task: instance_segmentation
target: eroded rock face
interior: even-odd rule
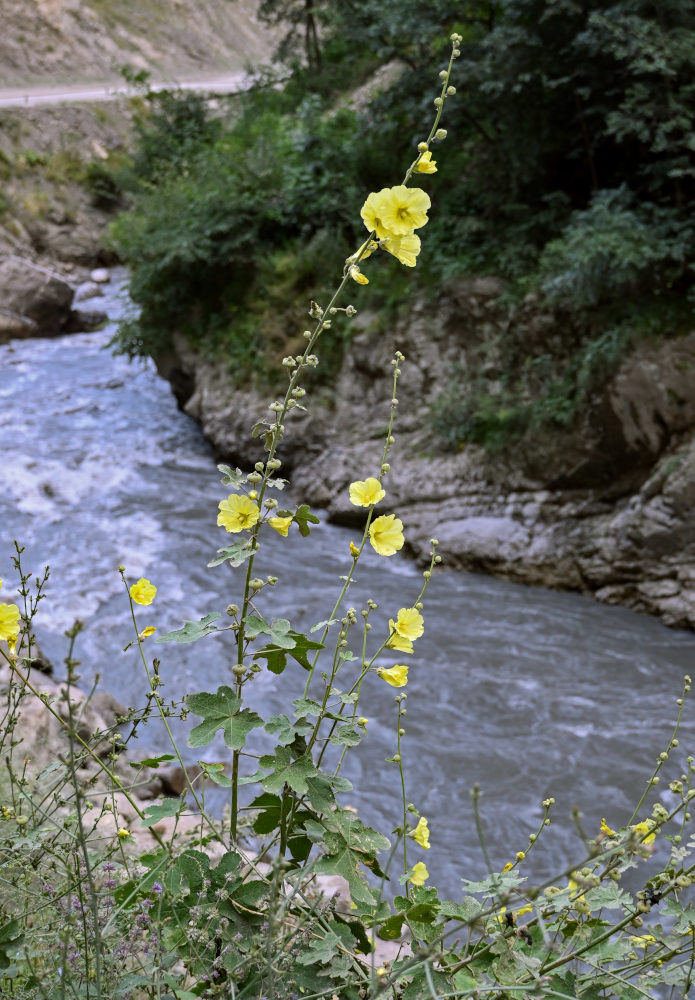
[[[359,525],[365,513],[349,504],[347,484],[377,473],[390,411],[393,351],[400,349],[406,356],[397,392],[399,401],[383,513],[396,512],[403,520],[408,548],[421,563],[427,561],[431,537],[439,538],[444,566],[492,573],[515,581],[591,593],[600,600],[656,614],[669,624],[695,628],[695,334],[638,347],[590,402],[571,431],[553,430],[491,458],[478,446],[444,451],[428,429],[431,400],[447,384],[453,364],[461,373],[464,393],[467,358],[484,337],[503,331],[510,315],[498,305],[500,285],[494,278],[465,281],[436,312],[416,307],[399,327],[383,333],[362,316],[338,380],[332,409],[310,403],[308,417],[288,416],[286,439],[279,452],[297,500],[327,508],[329,521]],[[262,456],[261,444],[248,433],[253,421],[267,415],[268,398],[233,387],[231,379],[180,345],[176,365],[191,391],[184,407],[200,424],[219,455],[247,468]],[[515,318],[515,333],[532,341],[553,336],[553,316],[538,313],[538,305],[529,301]]]
[[[73,288],[56,272],[19,256],[11,255],[0,259],[0,342],[5,342],[12,337],[51,336],[60,334],[67,325],[73,296]]]

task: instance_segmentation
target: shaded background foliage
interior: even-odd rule
[[[263,0],[261,16],[290,25],[278,53],[293,70],[281,90],[271,86],[272,70],[222,115],[188,94],[150,95],[138,128],[138,145],[131,167],[117,178],[131,204],[112,226],[111,242],[132,270],[132,294],[143,312],[120,331],[119,348],[135,355],[167,351],[173,330],[181,330],[203,351],[226,359],[243,376],[272,377],[271,360],[300,333],[306,295],[326,289],[361,235],[358,211],[367,192],[393,183],[430,122],[435,76],[443,64],[452,29],[464,37],[454,75],[458,93],[446,108],[447,142],[436,151],[440,175],[428,186],[434,203],[418,268],[406,273],[391,261],[371,270],[370,302],[387,305],[437,293],[445,283],[465,274],[490,273],[506,278],[511,303],[532,291],[567,317],[567,335],[554,355],[525,359],[535,377],[516,379],[520,349],[512,328],[496,376],[505,398],[497,398],[482,382],[478,399],[467,400],[474,421],[452,412],[445,399],[457,399],[456,373],[434,420],[446,439],[498,444],[543,422],[570,423],[583,394],[633,342],[645,335],[679,334],[689,319],[693,272],[695,168],[695,10],[689,0],[581,0],[405,0],[396,7],[373,0]],[[382,65],[397,60],[397,81],[365,102],[350,97]],[[328,361],[338,364],[342,344]],[[353,290],[357,306],[365,291]]]

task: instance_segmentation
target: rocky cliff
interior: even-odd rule
[[[405,354],[384,512],[396,511],[403,520],[408,547],[418,560],[425,560],[430,536],[439,538],[445,566],[488,572],[521,582],[570,589],[657,615],[667,624],[695,628],[695,332],[643,344],[626,357],[612,377],[591,397],[571,429],[544,431],[492,457],[473,444],[457,451],[443,449],[430,428],[429,407],[455,364],[465,373],[467,358],[482,336],[507,328],[510,321],[529,329],[559,321],[530,303],[514,315],[499,301],[500,285],[493,278],[460,281],[435,311],[423,306],[385,332],[366,315],[356,318],[357,330],[341,370],[331,406],[310,401],[307,416],[291,418],[281,452],[296,498],[327,509],[330,521],[359,524],[360,514],[347,502],[347,483],[377,473],[390,404],[391,359],[396,348]],[[160,360],[160,370],[169,377],[186,411],[197,419],[220,456],[248,467],[259,458],[259,444],[248,432],[255,416],[265,414],[271,397],[236,388],[232,379],[179,342],[177,356]]]

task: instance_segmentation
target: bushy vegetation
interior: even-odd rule
[[[238,372],[268,372],[294,327],[305,287],[321,288],[354,239],[360,192],[384,186],[428,119],[429,100],[422,97],[422,75],[434,71],[442,56],[442,38],[452,27],[463,34],[457,107],[452,110],[424,266],[410,275],[398,298],[439,295],[443,283],[466,273],[492,273],[506,279],[512,299],[533,291],[569,316],[570,337],[548,364],[532,355],[530,363],[549,372],[534,392],[538,398],[554,391],[550,383],[567,382],[568,398],[582,393],[578,382],[565,379],[565,370],[584,370],[582,357],[606,331],[632,319],[623,308],[628,299],[647,310],[684,299],[693,283],[695,160],[691,124],[695,116],[695,13],[688,0],[589,0],[581,5],[560,0],[410,0],[395,7],[372,0],[356,5],[342,0],[265,0],[260,12],[270,21],[289,25],[278,52],[294,69],[279,91],[267,76],[235,105],[233,118],[212,114],[199,99],[185,95],[150,96],[151,112],[140,119],[138,146],[127,186],[133,207],[114,224],[111,241],[132,269],[132,293],[143,313],[121,330],[120,348],[132,354],[166,351],[173,331],[181,330],[202,350],[227,359]],[[380,65],[396,60],[395,83],[352,109],[349,97]],[[375,290],[383,305],[389,294],[386,282]],[[513,396],[512,409],[528,405],[522,396]],[[446,424],[446,391],[438,408]],[[283,319],[274,306],[283,301]]]

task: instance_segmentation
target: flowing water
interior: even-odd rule
[[[459,877],[480,878],[485,870],[471,809],[470,787],[480,783],[482,820],[493,864],[502,865],[521,849],[542,818],[542,799],[554,795],[556,819],[525,862],[534,877],[548,876],[582,855],[582,846],[569,814],[579,806],[586,831],[593,836],[603,815],[613,827],[627,820],[660,751],[668,744],[684,673],[694,668],[695,637],[626,610],[602,606],[580,596],[529,588],[473,574],[442,572],[434,577],[426,601],[425,635],[417,642],[410,672],[403,750],[408,796],[431,822],[432,851],[411,850],[411,860],[425,859],[433,879],[455,893]],[[83,687],[99,673],[101,686],[130,704],[142,704],[145,685],[136,650],[122,651],[132,637],[129,605],[116,567],[125,563],[130,580],[146,575],[160,588],[153,606],[138,609],[138,627],[155,624],[160,633],[238,600],[243,571],[205,565],[228,537],[216,524],[217,503],[225,494],[211,452],[196,425],[177,409],[169,388],[150,364],[131,364],[106,349],[114,326],[97,333],[13,342],[0,350],[0,576],[7,580],[1,597],[12,601],[12,539],[25,545],[24,564],[35,571],[50,563],[52,579],[35,628],[42,648],[57,665],[66,653],[65,629],[78,617],[87,625],[78,642]],[[273,610],[302,630],[327,617],[349,564],[348,545],[355,532],[321,523],[305,541],[295,531],[285,540],[271,531],[258,560],[259,576],[272,571],[280,580],[272,595]],[[361,818],[387,833],[400,822],[399,771],[384,759],[395,753],[395,690],[372,675],[365,680],[360,711],[369,718],[366,740],[348,755],[347,772],[356,789],[346,800],[359,807]],[[189,646],[148,645],[149,656],[160,655],[167,698],[230,682],[228,636],[215,636]],[[374,626],[414,601],[423,577],[405,557],[380,558],[369,551],[348,599],[357,609],[369,595],[379,603]],[[288,711],[304,687],[305,672],[290,666],[281,678],[263,671],[248,690],[249,703],[263,715]],[[115,318],[125,307],[121,274],[94,304]],[[675,777],[687,752],[695,752],[693,711],[689,709],[672,769]],[[148,749],[166,750],[165,737],[153,723],[142,739]],[[206,760],[223,760],[229,753],[220,741],[204,751]],[[668,803],[667,781],[658,790]]]

